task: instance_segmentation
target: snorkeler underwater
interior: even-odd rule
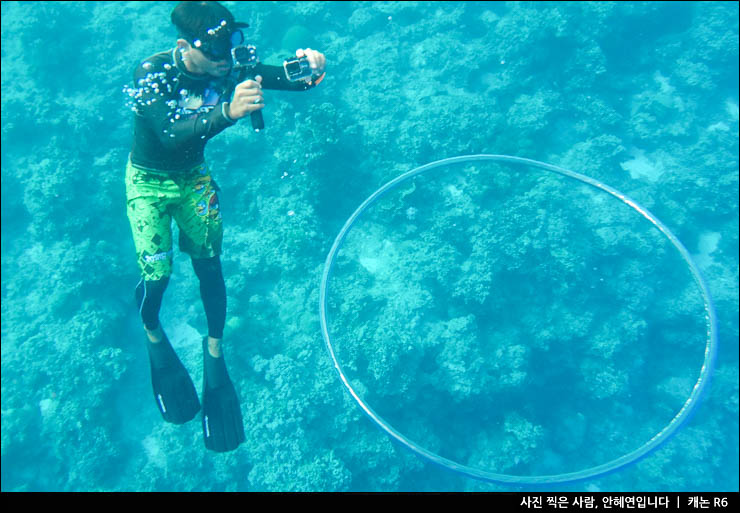
[[[738,4],[734,2],[2,2],[2,360],[2,491],[529,492],[738,492],[738,136]]]

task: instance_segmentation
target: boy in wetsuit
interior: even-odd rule
[[[165,420],[179,424],[191,420],[201,408],[193,383],[174,351],[159,323],[158,313],[172,270],[172,218],[180,229],[179,248],[190,255],[197,276],[208,325],[208,336],[203,339],[204,360],[203,425],[206,447],[219,452],[235,449],[245,438],[238,400],[226,369],[221,349],[226,313],[226,291],[220,263],[223,229],[217,186],[204,159],[204,149],[207,142],[222,131],[263,108],[263,89],[303,91],[316,86],[324,77],[325,57],[312,49],[298,50],[295,56],[307,59],[313,75],[291,83],[282,67],[256,64],[249,72],[233,68],[231,49],[244,41],[241,29],[249,26],[236,21],[231,13],[217,2],[180,2],[173,11],[171,18],[178,31],[177,48],[153,55],[136,67],[133,87],[125,88],[134,116],[134,138],[126,173],[127,208],[142,277],[136,289],[136,300],[146,332],[155,400]]]

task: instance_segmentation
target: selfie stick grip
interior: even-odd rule
[[[264,123],[262,115],[261,110],[257,110],[250,113],[251,120],[252,126],[256,133],[260,131],[260,130],[264,129]]]
[[[264,129],[264,122],[261,110],[258,110],[251,112],[250,117],[252,126],[255,132],[258,132]],[[250,73],[250,77],[252,80],[256,80],[257,74],[253,73]]]

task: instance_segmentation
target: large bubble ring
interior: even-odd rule
[[[504,155],[479,154],[448,158],[423,165],[401,175],[384,185],[364,201],[346,222],[336,238],[325,262],[320,291],[320,318],[322,333],[331,358],[342,382],[351,395],[368,417],[394,440],[420,456],[447,469],[481,480],[505,484],[529,485],[565,483],[594,478],[620,469],[643,458],[665,442],[685,424],[697,407],[706,389],[713,370],[718,344],[716,312],[706,282],[696,264],[684,246],[666,226],[645,208],[618,191],[593,178],[560,167],[529,159]],[[478,161],[502,162],[539,168],[566,176],[592,186],[617,198],[648,220],[664,234],[679,252],[689,268],[703,296],[707,329],[707,340],[701,372],[689,396],[676,415],[667,425],[641,446],[635,450],[606,463],[578,471],[560,474],[532,476],[507,475],[464,465],[443,457],[422,447],[399,432],[380,416],[358,395],[349,382],[333,348],[327,320],[328,285],[334,260],[347,234],[363,212],[387,192],[407,180],[426,171],[453,164]]]

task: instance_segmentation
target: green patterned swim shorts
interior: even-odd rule
[[[179,227],[179,249],[196,259],[213,257],[222,253],[223,227],[217,191],[218,187],[211,177],[205,163],[184,172],[173,173],[134,166],[129,159],[126,170],[126,184],[127,212],[132,231],[140,269],[145,280],[157,280],[172,275],[172,218]]]

